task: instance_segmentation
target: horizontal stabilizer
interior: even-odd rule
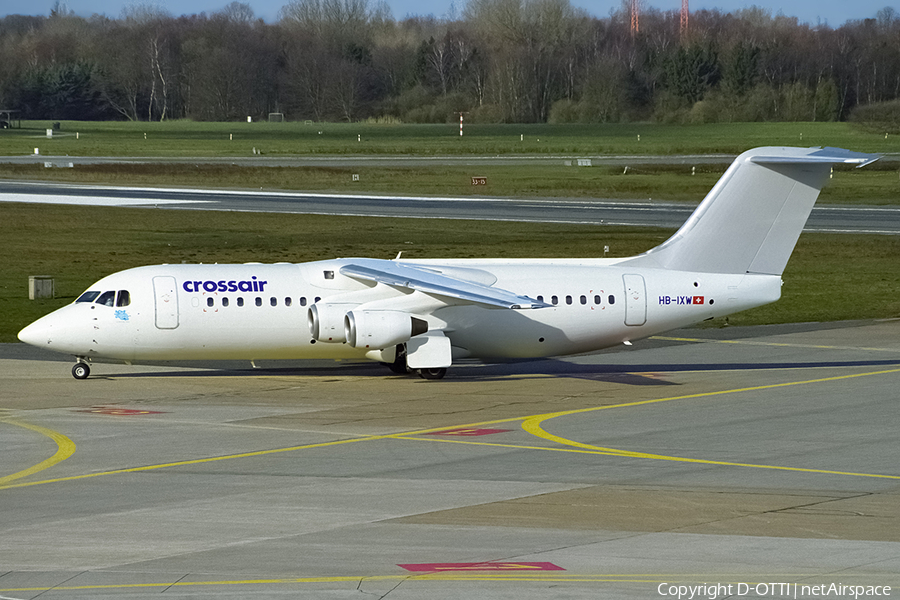
[[[827,181],[833,164],[854,164],[861,167],[878,159],[877,155],[863,154],[837,148],[814,148],[764,147],[745,152],[737,158],[681,228],[663,244],[622,264],[658,267],[682,271],[718,273],[752,273],[781,275],[821,189]]]

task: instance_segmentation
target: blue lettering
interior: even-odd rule
[[[227,280],[187,281],[183,282],[182,287],[185,292],[192,293],[197,293],[202,291],[209,292],[265,292],[265,287],[269,282],[265,280],[257,280],[256,276],[252,276],[251,280]]]

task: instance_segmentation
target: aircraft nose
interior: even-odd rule
[[[25,343],[35,346],[42,347],[46,346],[51,343],[52,325],[48,322],[46,318],[41,318],[22,329],[18,334],[18,339]]]

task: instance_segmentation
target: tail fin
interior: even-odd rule
[[[826,182],[832,165],[838,163],[857,164],[861,168],[879,157],[836,148],[814,148],[766,147],[747,151],[737,158],[682,227],[669,239],[658,247],[625,262],[674,270],[720,273],[753,273],[781,275],[821,189]]]

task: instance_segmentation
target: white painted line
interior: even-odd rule
[[[87,196],[17,194],[1,194],[0,201],[5,202],[35,203],[98,206],[114,206],[118,207],[135,206],[149,206],[167,204],[198,204],[215,202],[208,200],[193,200],[137,199],[103,197]]]

